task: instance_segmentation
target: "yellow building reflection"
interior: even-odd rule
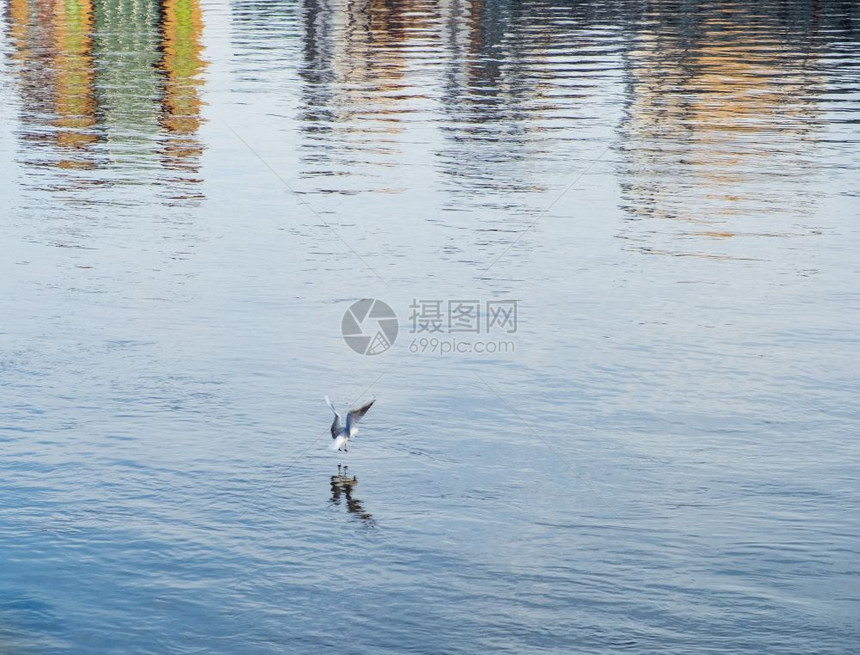
[[[772,23],[739,6],[714,18],[704,17],[691,35],[660,27],[659,2],[648,28],[639,33],[626,55],[630,86],[626,117],[620,129],[624,168],[620,179],[626,210],[635,221],[627,225],[624,236],[633,242],[632,248],[667,254],[747,258],[737,246],[727,250],[727,239],[738,236],[786,236],[786,217],[803,221],[817,197],[809,172],[816,148],[814,135],[820,130],[818,96],[822,81],[816,73],[812,53],[802,66],[797,65],[797,44],[784,42]]]
[[[203,83],[200,75],[205,65],[201,55],[201,39],[203,24],[199,0],[165,0],[163,9],[162,42],[163,59],[161,65],[166,75],[161,112],[161,124],[165,131],[162,152],[162,162],[166,168],[197,173],[203,146],[197,136],[201,123],[201,103],[199,87]]]

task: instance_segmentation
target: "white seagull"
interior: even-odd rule
[[[328,396],[324,398],[334,414],[334,420],[331,426],[331,434],[334,441],[330,447],[330,450],[346,452],[349,440],[355,437],[358,432],[357,423],[368,411],[375,401],[375,398],[355,409],[350,410],[347,414],[346,424],[345,428],[341,426],[341,416],[333,405]]]

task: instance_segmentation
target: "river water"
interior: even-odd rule
[[[860,286],[860,134],[860,10],[854,2],[585,2],[450,0],[234,0],[5,0],[0,31],[0,651],[6,653],[473,653],[714,652],[849,653],[860,643]],[[348,453],[329,452],[327,393],[340,406],[377,397]],[[376,309],[351,304],[362,298],[380,299],[396,314],[394,343]],[[342,463],[356,485],[332,485]]]

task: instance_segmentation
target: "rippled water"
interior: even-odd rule
[[[9,0],[3,5],[0,86],[0,294],[0,652],[245,653],[727,652],[848,653],[860,644],[860,354],[859,341],[860,10],[853,2],[575,2],[389,1]],[[500,335],[516,352],[440,354],[420,339],[477,336],[415,333],[414,300],[518,301],[516,333]],[[385,299],[401,318],[394,347],[378,357],[356,355],[341,341],[341,316],[362,296]],[[378,399],[348,455],[328,453],[328,392],[341,405],[374,394]],[[330,484],[340,462],[359,480],[349,493]]]

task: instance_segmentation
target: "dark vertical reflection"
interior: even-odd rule
[[[450,182],[490,190],[497,184],[531,188],[512,177],[502,180],[492,174],[494,165],[527,159],[529,152],[522,147],[541,126],[531,120],[540,105],[540,56],[533,56],[551,38],[539,15],[530,17],[529,10],[511,3],[486,3],[482,0],[453,0],[444,2],[372,0],[304,0],[304,66],[300,72],[304,81],[301,113],[302,129],[305,134],[303,169],[305,176],[326,179],[363,174],[382,178],[402,153],[411,125],[420,121],[422,110],[431,110],[429,99],[437,95],[431,73],[444,66],[445,78],[441,97],[442,119],[441,129],[447,142],[438,151],[438,166]]]
[[[572,154],[552,148],[590,139],[589,124],[580,119],[593,119],[598,110],[587,101],[602,83],[600,70],[593,67],[596,56],[614,49],[613,36],[603,40],[589,31],[618,14],[590,6],[560,5],[545,1],[429,0],[303,0],[303,83],[299,117],[302,134],[302,173],[322,185],[317,191],[390,191],[405,188],[371,183],[369,188],[349,178],[362,177],[383,180],[419,142],[429,157],[420,164],[438,175],[442,184],[452,190],[451,203],[510,209],[512,196],[546,192],[546,171],[539,166],[541,159],[582,155],[574,144]],[[558,163],[566,175],[577,171],[578,160]]]
[[[423,88],[407,80],[407,69],[410,59],[421,57],[421,53],[435,38],[427,30],[436,13],[435,7],[424,0],[304,0],[304,64],[300,72],[304,84],[301,128],[305,136],[303,162],[303,176],[322,179],[363,173],[370,178],[385,178],[384,168],[392,166],[401,152],[400,144],[416,102],[422,100]],[[347,191],[332,187],[329,191]]]
[[[543,190],[543,185],[531,175],[524,176],[527,160],[542,152],[545,114],[556,108],[544,93],[552,87],[550,77],[542,73],[552,41],[564,43],[568,35],[563,27],[554,32],[551,17],[542,3],[490,2],[483,0],[454,0],[447,4],[443,27],[445,59],[445,73],[442,106],[447,118],[442,130],[446,142],[438,153],[439,166],[446,176],[446,180],[457,187],[482,194],[494,194],[501,190],[514,193]]]
[[[198,0],[11,0],[5,16],[11,48],[7,59],[19,93],[19,157],[26,187],[38,190],[84,190],[121,185],[159,184],[170,198],[186,200],[197,196],[187,188],[199,182],[198,170],[202,146],[196,134],[201,123],[199,89],[203,64],[201,56],[202,19]]]
[[[590,3],[560,3],[542,0],[511,1],[449,0],[443,4],[439,143],[435,150],[435,164],[447,193],[440,223],[449,230],[443,257],[471,263],[482,258],[484,249],[506,249],[605,146],[606,123],[600,105],[612,84],[608,79],[617,63],[617,35],[605,29],[619,20],[618,8]],[[471,242],[463,242],[464,227],[472,233]]]

